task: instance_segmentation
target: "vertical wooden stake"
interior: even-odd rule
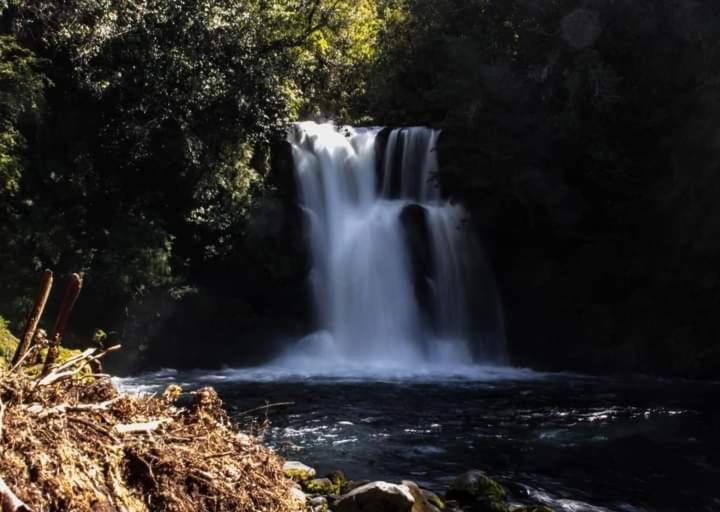
[[[61,303],[59,312],[49,340],[49,346],[44,365],[42,375],[46,375],[57,358],[59,351],[59,347],[72,310],[79,296],[82,286],[82,279],[79,274],[75,273],[71,275]]]
[[[53,280],[53,273],[49,270],[45,270],[41,283],[41,287],[35,302],[34,308],[28,320],[21,340],[16,350],[12,360],[11,367],[17,364],[28,349],[37,329],[46,305],[50,293],[52,288]]]

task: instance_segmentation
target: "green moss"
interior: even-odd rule
[[[298,461],[286,461],[283,467],[283,471],[287,477],[297,482],[303,482],[311,479],[315,477],[316,473],[315,469],[312,468]]]
[[[506,499],[507,493],[503,486],[489,477],[484,472],[477,470],[473,470],[460,475],[451,485],[446,496],[451,499],[455,499],[462,503],[474,503],[477,510],[481,510],[484,512],[505,512],[509,509]]]
[[[13,357],[18,345],[19,341],[10,331],[7,326],[7,322],[0,316],[0,369],[7,369]],[[66,348],[61,346],[59,349],[57,363],[61,363],[66,361],[71,358],[80,354],[80,350]],[[28,366],[29,373],[40,373],[41,365]],[[48,349],[42,349],[40,353],[40,361],[44,359]]]
[[[429,503],[437,508],[442,511],[446,510],[447,507],[443,500],[440,497],[433,493],[424,493],[425,498]]]
[[[14,354],[19,341],[9,330],[7,326],[7,322],[0,316],[0,369],[6,369]]]
[[[340,494],[340,487],[329,479],[327,478],[319,478],[306,481],[303,484],[303,488],[308,494],[323,495],[323,496]]]

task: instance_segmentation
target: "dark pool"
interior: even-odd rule
[[[269,443],[289,458],[300,460],[317,468],[320,474],[338,468],[354,479],[411,480],[441,492],[454,476],[470,468],[483,469],[507,485],[514,501],[540,500],[566,511],[720,511],[720,384],[636,378],[623,380],[590,378],[569,375],[507,374],[480,380],[461,378],[364,379],[283,375],[253,371],[229,370],[223,372],[157,373],[122,383],[154,387],[177,381],[187,387],[214,385],[234,416],[261,427],[266,415],[270,422],[264,433]],[[245,414],[248,409],[275,402],[293,402]]]

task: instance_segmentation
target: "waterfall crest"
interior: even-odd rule
[[[339,128],[329,123],[301,122],[294,125],[289,135],[312,265],[309,279],[314,301],[319,331],[293,348],[313,358],[316,350],[335,361],[386,367],[506,362],[500,310],[493,285],[484,287],[482,322],[478,322],[468,289],[478,283],[493,283],[476,242],[461,226],[464,213],[461,207],[443,201],[433,179],[438,168],[436,147],[440,131],[422,127],[394,129],[387,133],[378,128]]]

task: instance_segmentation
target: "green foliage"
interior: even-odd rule
[[[10,331],[5,320],[0,316],[0,369],[5,368],[14,355],[16,349],[19,341]]]
[[[720,54],[716,11],[709,2],[537,0],[178,0],[67,0],[0,3],[0,274],[0,306],[14,321],[23,317],[34,294],[40,270],[50,267],[60,276],[80,270],[86,276],[79,320],[73,323],[89,337],[99,324],[143,350],[178,305],[202,303],[208,315],[232,316],[195,295],[216,293],[220,302],[240,294],[231,307],[249,317],[266,318],[278,296],[300,316],[305,263],[291,178],[271,171],[271,148],[278,150],[289,122],[307,116],[396,125],[430,124],[443,130],[439,149],[443,171],[437,179],[446,195],[465,204],[478,228],[490,241],[510,313],[523,320],[509,323],[511,339],[513,326],[562,319],[575,330],[565,338],[590,337],[596,350],[651,347],[648,367],[702,367],[701,359],[717,360],[716,332],[706,324],[719,304],[720,276],[715,268],[720,248],[718,113]],[[694,339],[694,351],[684,350],[687,338]],[[557,323],[535,331],[557,332]]]
[[[289,123],[305,113],[335,111],[348,118],[354,115],[356,97],[362,93],[379,26],[375,2],[308,0],[193,0],[69,1],[43,0],[2,5],[0,19],[0,48],[2,52],[0,107],[0,211],[5,221],[0,226],[0,272],[8,278],[0,282],[0,304],[13,320],[23,317],[34,294],[39,270],[52,267],[57,276],[83,271],[86,284],[74,325],[88,339],[97,325],[107,326],[129,348],[145,349],[167,313],[209,281],[210,293],[227,293],[224,284],[251,270],[257,288],[280,287],[302,262],[279,241],[287,228],[284,191],[277,191],[270,170],[270,147],[283,140]],[[247,307],[251,313],[268,306]]]
[[[606,352],[612,363],[598,355],[599,366],[618,368],[619,363],[646,370],[699,374],[711,366],[697,362],[695,354],[717,354],[718,331],[705,320],[718,305],[720,282],[714,263],[720,255],[720,212],[716,196],[720,186],[717,106],[720,102],[720,22],[711,2],[585,2],[573,0],[533,1],[408,0],[404,15],[383,35],[369,97],[372,114],[387,124],[427,123],[443,129],[439,150],[443,171],[438,178],[446,194],[470,208],[476,226],[491,242],[510,316],[509,334],[523,354],[539,343],[538,330],[550,333],[544,345],[558,347],[549,357],[559,359],[572,351],[582,364],[593,365],[588,346]],[[524,347],[522,324],[536,326]],[[566,337],[569,347],[556,342]],[[624,351],[634,346],[634,356]]]
[[[18,190],[23,167],[23,152],[26,141],[19,128],[21,117],[35,113],[39,110],[45,85],[43,76],[40,70],[40,62],[31,51],[19,45],[16,39],[9,35],[0,35],[0,195],[14,193]]]

